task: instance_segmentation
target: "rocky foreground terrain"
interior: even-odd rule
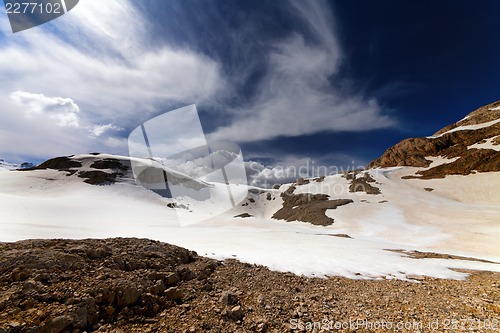
[[[336,277],[326,279],[301,277],[288,273],[273,272],[264,267],[241,263],[235,260],[217,261],[199,256],[188,250],[152,240],[115,238],[103,240],[31,240],[0,244],[0,332],[197,332],[330,332],[500,332],[500,273],[472,272],[466,281],[441,280],[416,276],[413,281],[385,280],[354,280]],[[414,260],[422,260],[420,255],[416,255]]]

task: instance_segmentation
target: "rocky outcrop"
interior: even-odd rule
[[[452,162],[443,164],[427,170],[417,171],[417,176],[407,176],[403,178],[413,178],[426,179],[443,178],[447,175],[467,175],[476,172],[500,171],[500,155],[497,151],[481,149],[469,149],[458,159]]]
[[[35,170],[39,170],[50,169],[62,171],[67,171],[73,168],[77,168],[83,165],[79,162],[70,158],[73,156],[65,156],[61,157],[58,157],[50,159],[44,162],[39,165],[32,168],[22,169],[26,171]]]
[[[130,177],[133,175],[128,175],[131,169],[130,161],[126,160],[121,160],[113,158],[106,158],[102,159],[96,158],[93,162],[89,167],[90,170],[84,170],[77,173],[78,177],[83,178],[86,183],[93,185],[107,185],[112,184],[118,181],[122,178],[126,176]]]
[[[123,176],[123,174],[118,172],[106,172],[98,170],[92,171],[82,171],[78,172],[78,177],[83,178],[86,183],[93,185],[105,185],[112,184],[116,182],[118,176]]]
[[[420,138],[412,138],[404,140],[390,148],[380,157],[368,164],[367,168],[403,166],[421,167],[425,168],[430,166],[431,161],[427,158],[441,156],[449,159],[458,157],[459,161],[449,163],[445,166],[439,166],[423,172],[426,178],[443,177],[449,174],[468,174],[473,170],[481,172],[500,171],[500,165],[497,161],[500,157],[500,152],[490,149],[482,149],[478,152],[468,147],[475,144],[485,142],[486,139],[493,139],[494,144],[500,134],[500,123],[495,123],[478,129],[457,129],[457,127],[482,124],[500,119],[500,100],[478,109],[471,113],[464,119],[454,124],[445,127],[430,137]],[[474,159],[487,157],[487,163],[479,167],[480,161]]]
[[[273,214],[272,218],[285,220],[286,221],[299,221],[308,222],[314,225],[318,225],[325,226],[333,224],[334,219],[325,215],[327,209],[337,209],[335,208],[354,202],[350,199],[341,199],[329,200],[329,196],[325,194],[313,194],[309,193],[293,194],[295,187],[291,185],[289,189],[281,194],[283,201],[283,207]]]
[[[386,152],[380,157],[371,162],[367,167],[368,168],[383,167],[404,166],[427,167],[432,162],[424,158],[427,156],[436,156],[440,150],[436,143],[431,140],[424,138],[411,138],[404,140],[392,147],[386,150]]]
[[[350,180],[349,191],[352,192],[364,192],[368,194],[382,194],[379,188],[369,183],[376,183],[375,179],[372,178],[368,172],[364,172],[361,176],[361,172],[359,170],[355,170],[345,174],[346,180]]]
[[[90,165],[91,168],[98,169],[109,169],[113,170],[117,169],[119,170],[126,171],[130,169],[130,163],[125,163],[123,162],[125,161],[112,158],[105,158],[101,160],[97,160]]]

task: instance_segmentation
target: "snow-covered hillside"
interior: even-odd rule
[[[32,164],[27,162],[19,164],[11,163],[8,162],[2,159],[0,159],[0,172],[3,171],[7,171],[11,170],[29,168],[34,166]]]
[[[154,161],[102,154],[79,155],[52,159],[26,171],[0,172],[0,241],[12,241],[31,238],[79,238],[140,237],[155,239],[181,246],[214,258],[236,258],[245,262],[263,264],[273,269],[311,276],[340,275],[355,278],[410,278],[420,275],[461,279],[466,275],[450,268],[477,269],[500,271],[500,135],[500,101],[473,112],[458,122],[442,129],[431,137],[405,140],[390,148],[365,171],[354,171],[312,179],[302,179],[270,190],[235,184],[216,183],[208,178],[196,179]],[[171,198],[159,189],[165,185],[165,176],[176,186],[185,187],[188,194]],[[4,169],[16,169],[14,165],[3,163]]]
[[[415,172],[415,168],[402,167],[367,171],[301,181],[294,184],[286,184],[277,189],[270,190],[250,188],[248,197],[234,208],[221,214],[211,209],[209,205],[188,208],[179,200],[174,204],[172,199],[163,197],[134,183],[129,174],[119,167],[126,165],[127,158],[108,155],[79,155],[66,159],[67,168],[57,163],[46,169],[0,173],[0,241],[11,241],[32,238],[79,238],[140,237],[155,239],[181,246],[215,258],[234,258],[247,262],[263,264],[273,269],[311,276],[340,275],[355,278],[409,278],[420,275],[462,279],[465,275],[449,268],[482,269],[500,272],[500,247],[497,241],[500,237],[500,199],[499,190],[500,172],[470,175],[457,180],[448,177],[438,180],[401,179],[402,175]],[[310,204],[302,213],[313,214],[317,217],[324,213],[334,220],[333,224],[323,226],[297,221],[289,222],[272,218],[279,209],[297,209],[303,204]],[[414,259],[398,250],[443,253],[484,260],[444,259],[435,255],[422,259]],[[351,199],[333,209],[324,209],[324,202],[338,199]],[[301,200],[299,205],[284,207],[282,203],[295,195]],[[179,211],[184,219],[191,213],[196,223],[188,225],[180,223]],[[367,194],[362,184],[366,184],[380,194]],[[306,193],[326,194],[330,197],[313,197]],[[460,186],[467,187],[467,193],[460,194]],[[113,175],[109,178],[93,171],[98,171]],[[96,180],[106,180],[101,186]]]

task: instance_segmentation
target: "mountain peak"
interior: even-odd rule
[[[438,131],[432,136],[427,137],[406,139],[386,150],[384,154],[370,163],[366,168],[408,166],[430,169],[417,171],[419,178],[441,178],[452,174],[465,175],[476,172],[500,171],[500,100],[482,107],[470,113],[464,118]],[[434,165],[430,168],[432,159],[440,156],[442,163]]]
[[[500,120],[500,100],[495,102],[479,108],[473,111],[467,115],[461,120],[455,123],[446,126],[434,134],[434,136],[440,135],[454,129],[458,127],[465,126],[475,125],[487,123],[493,121]]]
[[[10,170],[25,169],[34,167],[33,163],[25,162],[19,164],[13,163],[8,162],[3,159],[0,159],[0,171],[3,170]]]

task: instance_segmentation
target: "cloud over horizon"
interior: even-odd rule
[[[4,101],[0,118],[0,123],[12,125],[0,128],[0,152],[5,156],[31,156],[37,158],[91,151],[126,152],[125,133],[118,133],[119,129],[136,126],[145,117],[159,113],[162,103],[203,103],[208,101],[225,85],[218,64],[208,57],[185,48],[174,48],[164,43],[153,44],[147,30],[148,19],[129,1],[112,1],[88,0],[81,3],[66,15],[45,25],[16,34],[11,33],[5,13],[0,14],[0,94],[0,100]],[[39,120],[44,116],[52,121],[31,121],[36,116]],[[29,133],[20,140],[19,133]],[[67,131],[70,126],[76,131]]]

